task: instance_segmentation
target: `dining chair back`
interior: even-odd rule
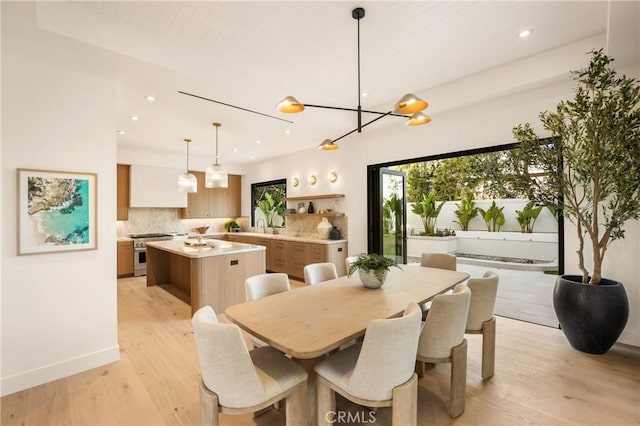
[[[481,374],[483,379],[488,379],[494,375],[495,365],[495,355],[496,321],[494,315],[499,280],[499,276],[495,272],[487,271],[482,278],[471,278],[467,281],[467,285],[471,291],[471,298],[468,317],[465,332],[469,334],[482,334],[482,369]]]
[[[306,285],[312,285],[321,282],[329,280],[338,278],[336,268],[334,264],[329,262],[324,262],[322,263],[317,263],[309,264],[304,267],[304,279]]]
[[[363,342],[355,344],[326,358],[316,365],[318,406],[317,421],[319,425],[331,424],[326,413],[335,412],[335,392],[355,403],[370,407],[392,407],[392,425],[417,425],[417,376],[414,371],[415,359],[421,325],[421,311],[417,304],[413,303],[407,306],[402,317],[389,319],[374,319],[368,323]]]
[[[457,284],[452,293],[435,296],[428,312],[424,326],[421,333],[417,351],[418,371],[419,376],[424,375],[424,363],[433,364],[451,362],[451,377],[449,413],[451,417],[456,417],[464,412],[466,387],[467,351],[467,343],[464,337],[471,295],[469,288],[463,284]]]
[[[426,267],[430,267],[450,270],[457,271],[457,260],[456,256],[448,253],[422,253],[421,258],[421,266]]]
[[[345,258],[346,273],[348,274],[352,264],[353,263],[357,260],[358,256],[349,256]]]
[[[291,290],[289,279],[287,273],[266,273],[249,277],[245,281],[246,300],[249,301],[255,300],[274,294]]]
[[[249,352],[245,344],[240,328],[236,324],[219,323],[214,310],[208,305],[199,309],[192,318],[192,323],[200,365],[202,380],[200,391],[202,424],[219,425],[218,412],[236,414],[255,412],[263,409],[282,399],[286,399],[286,424],[292,426],[307,421],[307,390],[306,386],[307,374],[299,365],[271,347],[263,347]]]

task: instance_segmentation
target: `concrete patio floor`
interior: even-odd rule
[[[512,269],[509,264],[497,265],[501,262],[492,262],[486,265],[479,265],[467,263],[467,259],[458,257],[457,270],[469,273],[472,278],[481,277],[487,271],[492,271],[499,275],[499,283],[495,311],[496,315],[556,328],[560,327],[553,308],[553,291],[556,275],[545,274],[541,271],[522,270],[517,266],[513,266],[519,269]]]

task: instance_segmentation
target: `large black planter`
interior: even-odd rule
[[[601,354],[607,352],[616,341],[622,332],[627,322],[629,309],[627,296],[622,283],[612,280],[602,279],[599,285],[582,284],[580,275],[564,275],[557,278],[554,290],[553,301],[555,311],[562,329],[571,346],[581,351],[594,354]]]

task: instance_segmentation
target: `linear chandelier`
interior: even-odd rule
[[[355,132],[360,133],[363,128],[387,116],[395,116],[407,118],[406,124],[412,126],[425,124],[431,121],[430,117],[421,112],[428,107],[428,103],[415,95],[410,93],[403,96],[394,106],[393,110],[386,112],[363,110],[361,106],[360,67],[360,20],[365,16],[365,12],[364,8],[358,7],[352,10],[352,16],[357,22],[357,57],[358,65],[357,69],[358,89],[358,104],[357,108],[349,108],[307,104],[303,104],[294,97],[290,96],[285,97],[277,106],[278,111],[285,113],[298,113],[304,111],[305,107],[319,108],[348,111],[357,112],[357,127],[354,129],[334,139],[325,139],[317,148],[324,150],[334,150],[339,148],[336,142]],[[373,114],[379,115],[372,120],[362,124],[362,112]]]

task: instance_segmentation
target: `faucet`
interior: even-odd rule
[[[256,226],[260,227],[260,223],[262,220],[262,227],[263,233],[267,234],[266,233],[266,224],[264,219],[262,218],[258,218],[256,221]]]

